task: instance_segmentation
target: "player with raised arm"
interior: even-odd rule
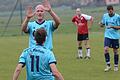
[[[119,45],[119,41],[120,35],[118,31],[120,28],[120,16],[114,12],[113,6],[109,5],[108,7],[107,5],[107,10],[108,12],[104,14],[101,23],[100,21],[100,25],[101,27],[105,26],[104,41],[104,53],[106,64],[107,65],[104,71],[105,71],[105,72],[110,70],[111,68],[110,61],[109,48],[112,48],[113,49],[114,57],[114,71],[118,71],[118,67],[119,57],[118,51]]]
[[[16,68],[14,73],[13,78],[12,80],[18,80],[18,78],[23,67],[26,66],[27,78],[27,80],[64,80],[64,79],[61,74],[58,70],[56,66],[56,60],[54,56],[53,52],[48,49],[47,50],[44,46],[43,48],[43,44],[45,41],[47,34],[44,28],[39,28],[41,29],[37,29],[34,33],[35,38],[37,45],[33,46],[35,47],[25,49],[22,53],[19,59],[19,63]]]
[[[77,8],[76,11],[76,15],[72,18],[72,22],[76,25],[77,29],[77,36],[78,50],[78,58],[82,58],[81,59],[83,58],[82,47],[82,45],[83,41],[86,48],[86,54],[85,58],[91,59],[89,58],[91,57],[90,53],[89,38],[89,33],[88,28],[91,28],[91,27],[93,23],[93,17],[85,14],[82,14],[80,8]],[[88,21],[90,21],[89,27],[88,26]]]
[[[55,29],[57,29],[60,23],[60,19],[55,13],[52,9],[50,3],[49,4],[48,0],[44,0],[43,4],[40,4],[35,7],[35,12],[32,11],[32,7],[30,5],[28,8],[26,14],[26,16],[22,24],[22,31],[29,34],[29,47],[31,47],[35,46],[35,44],[34,35],[33,35],[36,30],[37,29],[43,27],[44,27],[47,32],[47,37],[45,42],[44,45],[46,48],[52,50],[53,48],[52,39],[52,35]],[[45,20],[44,17],[45,12],[47,12],[52,16],[53,20]],[[36,15],[37,16],[37,20],[33,21],[30,21],[30,19],[34,16]]]

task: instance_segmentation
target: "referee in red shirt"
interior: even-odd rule
[[[76,10],[76,14],[77,15],[73,16],[72,21],[75,25],[77,28],[77,34],[78,48],[78,57],[76,58],[80,59],[78,58],[82,59],[83,58],[82,49],[82,43],[83,41],[86,48],[86,54],[85,59],[90,59],[91,55],[90,57],[90,53],[89,38],[89,33],[88,28],[92,28],[91,27],[91,26],[93,23],[93,17],[85,14],[82,14],[80,8],[77,8]],[[90,21],[89,27],[88,26],[88,21]]]

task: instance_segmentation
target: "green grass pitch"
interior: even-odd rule
[[[75,33],[67,34],[54,34],[54,41],[53,39],[54,45],[54,52],[58,63],[57,66],[60,71],[63,75],[65,79],[66,80],[119,80],[120,78],[120,72],[114,72],[113,69],[113,55],[111,51],[111,55],[112,71],[108,72],[104,72],[105,65],[104,61],[103,48],[103,33],[99,32],[92,32],[90,33],[91,51],[92,57],[90,60],[86,60],[84,59],[80,60],[76,59],[77,54],[76,39],[76,35]],[[15,68],[17,63],[18,63],[18,58],[24,48],[26,48],[28,43],[28,37],[26,36],[18,36],[16,37],[1,37],[0,40],[0,46],[1,44],[0,51],[0,55],[1,53],[0,60],[0,80],[9,80],[11,79]],[[19,78],[19,80],[25,80],[25,69],[23,69]],[[85,48],[84,50],[84,55],[85,53]]]

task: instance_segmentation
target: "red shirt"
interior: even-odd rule
[[[88,29],[87,18],[86,20],[85,16],[81,15],[80,17],[76,16],[75,15],[72,19],[72,22],[75,23],[76,21],[77,25],[79,25],[77,24],[82,23],[84,25],[78,26],[77,26],[78,28],[78,33],[81,34],[88,34]],[[90,21],[91,17],[91,16],[88,16]]]

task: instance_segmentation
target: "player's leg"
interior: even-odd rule
[[[118,51],[119,45],[119,40],[113,40],[113,44],[112,44],[114,55],[114,71],[118,71],[118,67],[119,57]]]
[[[81,34],[77,34],[77,39],[78,51],[78,58],[81,58],[81,60],[83,56],[82,51],[82,35]]]
[[[82,47],[82,41],[78,41],[78,57],[82,59],[83,58]]]
[[[88,34],[84,34],[83,38],[85,47],[86,47],[86,54],[85,58],[91,59],[90,58],[90,51],[91,53],[89,42],[89,38]]]
[[[118,71],[118,65],[119,57],[118,50],[117,49],[113,49],[114,55],[114,71]]]
[[[111,40],[109,38],[105,38],[104,41],[104,53],[106,64],[107,65],[104,71],[105,71],[105,72],[110,70],[111,69],[110,62],[109,47],[111,46]]]
[[[86,49],[86,54],[85,58],[86,58],[90,59],[91,55],[91,51],[89,43],[89,40],[84,40],[84,42]]]

